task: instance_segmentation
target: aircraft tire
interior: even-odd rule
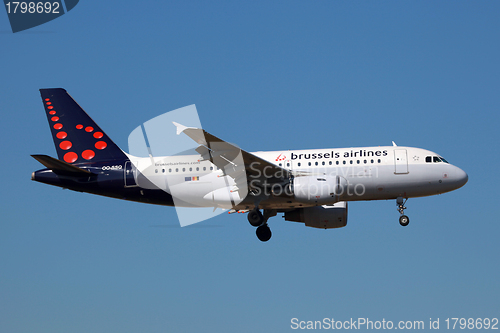
[[[257,227],[262,225],[264,221],[264,218],[262,214],[259,210],[255,209],[248,211],[248,215],[247,217],[249,222],[252,226]]]
[[[259,226],[256,231],[256,234],[259,240],[263,242],[266,242],[271,238],[272,234],[272,233],[269,227],[266,222],[266,224]]]
[[[401,226],[407,226],[409,223],[409,217],[405,215],[401,215],[399,219],[399,222]]]

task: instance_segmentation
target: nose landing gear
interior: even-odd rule
[[[403,197],[398,197],[396,202],[398,207],[397,209],[398,211],[401,215],[399,219],[399,222],[401,226],[407,226],[409,223],[409,217],[405,215],[404,216],[404,211],[406,208],[404,205],[408,199],[409,198],[404,199]]]
[[[399,222],[401,226],[407,226],[409,223],[409,217],[405,215],[401,215],[399,219]]]

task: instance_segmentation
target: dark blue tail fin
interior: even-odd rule
[[[87,114],[73,99],[63,88],[55,88],[53,89],[40,89],[40,91],[59,160],[62,160],[68,163],[78,163],[111,160],[117,159],[122,160],[127,159],[125,154]]]

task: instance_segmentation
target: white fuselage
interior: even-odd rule
[[[297,200],[293,196],[275,195],[275,191],[268,193],[253,191],[248,196],[236,190],[236,184],[233,178],[226,175],[209,161],[200,160],[200,155],[187,155],[141,158],[128,156],[135,167],[134,175],[138,186],[144,188],[165,190],[178,200],[177,204],[192,207],[216,207],[240,209],[251,209],[256,196],[261,196],[260,207],[271,209],[285,209],[330,204],[340,201],[375,200],[429,196],[454,190],[464,185],[467,181],[467,174],[459,168],[448,163],[437,154],[424,149],[398,146],[385,146],[373,147],[253,152],[253,154],[275,165],[291,171],[296,177],[323,177],[327,179],[337,179],[337,186],[340,181],[343,189],[320,202],[311,197],[311,200]],[[261,174],[265,178],[273,175],[265,175],[265,171]]]

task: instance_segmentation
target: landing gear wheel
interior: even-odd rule
[[[247,217],[250,224],[255,227],[261,226],[264,222],[264,218],[261,212],[257,209],[253,209],[248,212],[248,216]]]
[[[396,202],[396,203],[398,207],[397,209],[398,211],[401,215],[399,219],[399,222],[401,226],[407,226],[409,223],[409,217],[405,215],[404,216],[404,211],[406,208],[404,205],[408,199],[409,198],[397,197]]]
[[[401,226],[407,226],[409,223],[409,217],[405,215],[401,215],[399,219],[399,222]]]
[[[256,229],[256,234],[259,240],[263,242],[266,242],[271,238],[272,234],[272,233],[267,223],[260,226]]]

